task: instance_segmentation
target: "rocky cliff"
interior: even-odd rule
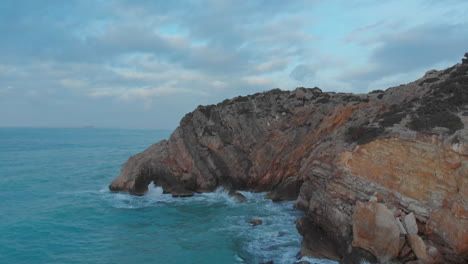
[[[362,259],[384,263],[466,263],[468,256],[468,64],[463,62],[443,71],[429,71],[420,80],[404,85],[360,95],[324,92],[317,88],[298,88],[293,91],[276,90],[230,99],[216,105],[200,106],[181,120],[180,125],[167,141],[156,143],[143,152],[131,157],[123,166],[120,174],[110,185],[111,191],[123,191],[142,196],[151,180],[174,196],[189,196],[196,192],[210,192],[221,186],[231,190],[269,191],[268,197],[275,200],[296,200],[296,208],[305,211],[305,216],[295,222],[303,238],[301,254],[338,260],[344,263],[357,263]]]

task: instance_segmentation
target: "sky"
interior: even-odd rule
[[[215,104],[227,98],[261,92],[276,88],[291,90],[297,87],[319,87],[325,91],[362,93],[395,86],[415,80],[431,69],[443,69],[460,62],[468,47],[468,0],[290,0],[185,0],[177,1],[155,0],[0,0],[0,127],[78,127],[85,126],[158,129],[174,129],[184,115],[200,105]]]

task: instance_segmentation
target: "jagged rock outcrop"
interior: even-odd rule
[[[293,91],[274,90],[224,101],[218,105],[200,106],[181,120],[180,125],[167,141],[161,141],[129,159],[123,166],[120,174],[110,185],[111,191],[122,191],[142,195],[151,181],[175,196],[185,196],[198,192],[210,192],[221,186],[233,190],[270,191],[269,197],[276,200],[297,198],[296,207],[307,213],[295,223],[303,237],[302,254],[326,257],[354,264],[362,258],[383,262],[399,262],[418,261],[438,263],[467,263],[468,254],[468,64],[462,63],[443,71],[430,71],[422,78],[406,85],[359,95],[323,92],[319,89],[298,88]],[[414,214],[414,222],[404,216]]]

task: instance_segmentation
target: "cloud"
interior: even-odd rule
[[[443,60],[458,58],[467,48],[466,43],[468,43],[468,24],[445,24],[443,25],[424,25],[401,32],[381,36],[380,42],[383,44],[373,52],[370,58],[373,61],[378,62],[388,70],[395,71],[404,71],[415,68],[436,63]]]
[[[8,87],[1,87],[0,90],[0,96],[5,95],[6,95],[11,92],[12,92],[12,91],[14,88],[10,86],[6,86]]]
[[[254,68],[259,72],[271,72],[284,70],[287,67],[291,60],[291,58],[287,57],[283,58],[275,58],[271,60],[264,62],[260,64],[256,67]]]
[[[13,116],[0,116],[0,123],[36,121],[41,114],[45,120],[73,120],[69,118],[96,118],[96,122],[114,122],[115,126],[134,124],[134,116],[145,117],[148,123],[156,116],[162,119],[156,125],[173,128],[184,114],[200,104],[211,104],[234,96],[250,94],[276,87],[287,89],[305,85],[317,85],[326,90],[360,91],[366,87],[391,84],[401,78],[411,78],[422,69],[457,61],[464,51],[467,41],[466,12],[468,4],[452,1],[450,5],[437,4],[436,9],[419,1],[397,1],[385,2],[365,1],[308,1],[259,0],[245,1],[223,0],[177,1],[129,0],[87,1],[27,0],[23,1],[3,0],[0,4],[0,91],[1,97],[0,112],[19,111]]]
[[[80,80],[72,79],[63,79],[58,82],[64,87],[69,88],[80,88],[88,86],[89,85],[85,82]]]
[[[373,82],[382,78],[406,73],[410,71],[415,71],[427,70],[434,65],[439,65],[443,62],[448,62],[445,66],[449,66],[452,61],[458,61],[467,49],[466,43],[468,43],[468,24],[440,24],[436,25],[423,25],[397,32],[382,34],[368,45],[378,45],[372,50],[366,65],[347,71],[339,78],[343,81],[360,82],[361,84]]]
[[[375,29],[383,24],[383,23],[381,20],[380,22],[369,24],[358,28],[349,33],[349,34],[345,39],[344,41],[347,42],[353,42],[359,39],[364,34],[370,31]]]
[[[304,83],[313,81],[313,79],[315,76],[315,72],[314,66],[306,64],[301,64],[299,65],[298,65],[291,71],[290,76],[293,79],[300,82]]]
[[[263,77],[247,76],[248,77],[243,77],[242,80],[246,83],[250,85],[260,85],[258,86],[272,85],[273,83],[271,79]]]
[[[38,96],[38,92],[34,90],[31,90],[26,92],[26,96],[32,97],[37,96]]]
[[[207,95],[202,92],[195,92],[189,89],[179,89],[171,87],[143,87],[129,90],[124,90],[106,89],[99,91],[94,91],[88,94],[91,98],[115,97],[121,100],[126,101],[145,100],[149,100],[154,97],[164,96],[168,95],[187,94],[194,94]]]

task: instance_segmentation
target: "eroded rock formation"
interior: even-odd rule
[[[361,258],[383,262],[405,262],[417,260],[428,263],[466,263],[468,256],[468,65],[463,63],[442,71],[430,71],[422,78],[406,85],[359,95],[323,92],[319,89],[298,88],[293,91],[274,90],[224,101],[218,105],[201,106],[185,116],[169,139],[155,144],[143,152],[132,157],[123,165],[120,175],[110,185],[111,191],[123,191],[139,195],[144,194],[151,180],[173,196],[186,196],[198,192],[210,192],[221,186],[231,190],[270,191],[269,197],[275,200],[296,199],[296,207],[307,213],[295,223],[303,237],[302,254],[325,257],[355,264]],[[415,219],[406,218],[411,213]]]

